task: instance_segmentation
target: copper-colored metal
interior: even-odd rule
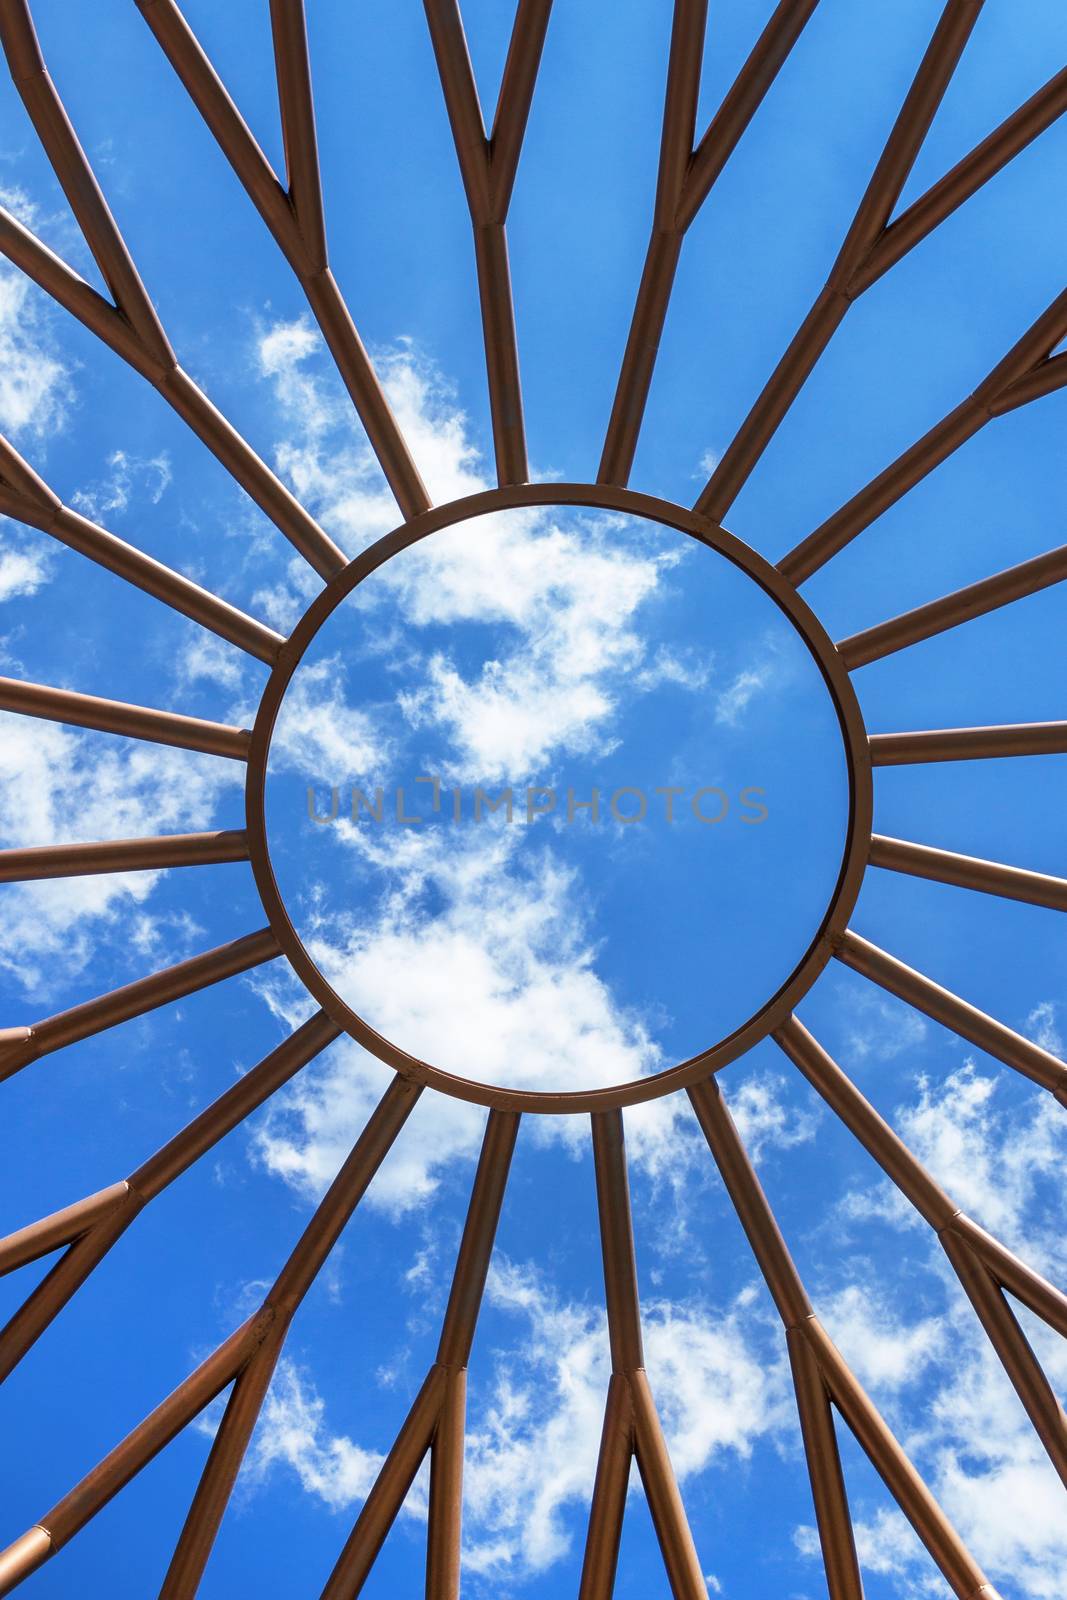
[[[122,1203],[128,1193],[128,1183],[120,1182],[109,1186],[0,1240],[0,1274],[5,1274],[81,1237]]]
[[[71,1236],[69,1247],[10,1318],[0,1334],[0,1382],[6,1379],[130,1224],[142,1204],[141,1198],[124,1183],[112,1204],[85,1230]],[[23,1230],[8,1241],[14,1254],[24,1235],[33,1230]],[[44,1224],[58,1220],[49,1217]]]
[[[261,660],[273,665],[283,641],[281,635],[67,507],[66,507],[5,438],[0,435],[0,512],[41,530]]]
[[[343,567],[345,558],[321,528],[180,367],[46,69],[26,0],[0,0],[0,37],[14,81],[85,238],[114,297],[114,306],[96,293],[5,211],[0,222],[0,249],[154,385],[322,577],[329,578]]]
[[[997,1595],[815,1315],[716,1080],[710,1079],[688,1090],[697,1117],[789,1335],[802,1337],[811,1354],[826,1390],[959,1599]],[[809,1460],[825,1569],[838,1575],[843,1596],[862,1592],[850,1552],[854,1547],[846,1499],[839,1483],[839,1465],[826,1455],[828,1418],[824,1424],[812,1399],[810,1366],[791,1349],[793,1369],[805,1391],[801,1405]]]
[[[431,1459],[425,1589],[427,1600],[459,1600],[460,1586],[463,1471],[464,1459],[467,1373],[463,1367],[448,1372],[439,1416],[431,1445]]]
[[[851,276],[850,289],[854,296],[872,284],[1054,122],[1067,110],[1067,68],[1060,71],[927,191],[887,225],[870,254]]]
[[[201,719],[9,678],[0,678],[0,710],[12,711],[44,719],[203,752],[242,761],[248,759],[250,736],[247,731]]]
[[[487,136],[457,0],[423,0],[473,227],[498,482],[502,485],[524,483],[529,476],[505,223],[553,0],[519,0],[491,136]]]
[[[625,1383],[625,1399],[616,1383],[608,1395],[597,1480],[591,1510],[580,1600],[595,1600],[599,1594],[610,1595],[624,1513],[629,1461],[636,1457],[667,1574],[676,1600],[707,1600],[707,1590],[645,1372],[630,1200],[621,1110],[616,1109],[592,1115],[592,1133],[613,1378]]]
[[[409,518],[428,508],[431,502],[328,264],[303,4],[301,0],[272,0],[271,16],[289,191],[279,181],[174,0],[136,0],[141,11],[195,105],[298,278],[402,513]],[[316,565],[323,577],[333,577],[345,560],[332,544],[329,569]]]
[[[878,867],[1059,910],[1067,910],[1067,880],[1045,874],[1005,865],[900,840],[874,835],[871,842],[870,864]]]
[[[183,1530],[167,1582],[169,1597],[194,1592],[235,1479],[270,1376],[292,1317],[410,1113],[421,1091],[397,1078],[392,1082],[324,1197],[259,1310],[229,1337],[154,1411],[36,1525],[48,1535],[48,1547],[26,1535],[0,1555],[0,1594],[5,1594],[72,1537],[231,1382],[238,1379]]]
[[[1048,1051],[1005,1026],[854,933],[848,931],[834,952],[841,961],[983,1050],[1039,1083],[1067,1105],[1067,1067]]]
[[[15,84],[113,299],[101,295],[11,216],[0,210],[0,250],[154,386],[329,585],[289,640],[64,505],[13,447],[0,440],[0,511],[39,528],[274,668],[252,733],[155,709],[0,679],[0,708],[247,761],[247,831],[0,851],[0,882],[250,859],[271,926],[33,1025],[0,1029],[0,1073],[283,953],[325,1007],[126,1178],[0,1239],[0,1273],[63,1252],[0,1334],[0,1376],[11,1369],[144,1207],[345,1029],[398,1072],[261,1307],[52,1511],[0,1554],[0,1593],[7,1593],[70,1538],[210,1401],[234,1385],[161,1592],[170,1600],[195,1594],[293,1317],[425,1084],[491,1107],[436,1358],[324,1591],[333,1600],[358,1592],[423,1459],[431,1456],[426,1588],[430,1600],[458,1600],[467,1369],[521,1111],[591,1111],[612,1366],[581,1584],[581,1600],[610,1600],[632,1461],[637,1458],[675,1600],[705,1600],[705,1586],[645,1375],[621,1108],[684,1084],[784,1324],[831,1600],[860,1600],[862,1591],[832,1409],[843,1416],[961,1600],[996,1600],[990,1586],[820,1325],[712,1074],[769,1032],[935,1231],[1054,1465],[1067,1482],[1067,1421],[1006,1299],[1010,1294],[1067,1337],[1067,1297],[961,1212],[790,1012],[833,955],[1044,1086],[1067,1105],[1065,1063],[847,930],[867,864],[1067,910],[1067,880],[871,834],[871,766],[1067,752],[1067,722],[866,735],[848,672],[1067,577],[1067,550],[1052,551],[854,635],[835,648],[794,588],[991,419],[1067,385],[1067,293],[1062,294],[967,399],[773,568],[716,525],[750,474],[851,303],[1067,109],[1067,71],[1058,74],[896,218],[890,219],[981,7],[981,0],[948,1],[825,286],[691,513],[615,487],[523,483],[528,474],[505,224],[548,22],[550,0],[519,0],[492,129],[487,138],[456,0],[424,0],[473,225],[499,489],[434,511],[329,267],[304,0],[269,0],[286,177],[282,185],[173,0],[137,0],[142,13],[301,285],[407,522],[346,568],[342,552],[182,369],[45,67],[26,0],[0,0],[0,37]],[[326,985],[297,938],[272,876],[263,815],[267,750],[280,701],[305,648],[336,605],[384,561],[440,529],[491,512],[558,503],[654,518],[717,550],[759,584],[798,630],[833,698],[851,787],[848,826],[835,890],[804,957],[779,991],[733,1036],[663,1074],[581,1094],[527,1094],[463,1080],[408,1056],[365,1026]],[[812,13],[817,0],[782,0],[697,147],[693,149],[707,0],[675,0],[652,233],[599,471],[608,486],[629,478],[683,237]]]
[[[1067,579],[1067,545],[1014,566],[847,638],[838,644],[839,651],[850,671]]]
[[[33,847],[0,851],[0,882],[22,882],[61,877],[166,869],[174,867],[238,862],[248,860],[247,842],[243,830],[225,830],[216,832],[115,840],[94,843]]]
[[[35,1023],[25,1030],[25,1037],[0,1045],[0,1080],[7,1077],[38,1058],[235,975],[277,958],[281,953],[271,929],[266,928],[210,950]]]
[[[708,0],[676,0],[668,66],[660,160],[652,231],[598,473],[598,483],[625,486],[629,479],[684,236],[788,56],[817,4],[817,0],[781,0],[696,149],[693,145]]]
[[[948,1229],[962,1236],[971,1252],[985,1263],[995,1280],[1067,1338],[1067,1296],[1040,1276],[960,1210],[841,1069],[795,1017],[775,1033],[776,1042],[917,1211],[940,1236]]]
[[[787,1346],[824,1564],[829,1600],[863,1600],[863,1589],[830,1398],[810,1343],[802,1330],[794,1325],[786,1330]]]
[[[1054,348],[1067,333],[1067,289],[1061,293],[978,387],[960,404],[777,563],[780,571],[796,585],[804,582],[992,419],[1067,383],[1067,361],[1049,359]]]
[[[268,916],[288,959],[320,1004],[371,1052],[404,1075],[462,1098],[501,1109],[553,1113],[597,1110],[637,1103],[693,1081],[741,1054],[783,1020],[823,969],[853,907],[868,857],[872,800],[867,737],[849,674],[812,612],[777,570],[731,534],[653,497],[610,487],[575,484],[538,483],[483,492],[426,513],[368,547],[317,597],[284,646],[262,699],[253,732],[246,797],[246,826],[253,869]],[[357,585],[393,557],[441,529],[509,508],[556,504],[598,508],[664,523],[727,558],[762,588],[795,627],[820,672],[835,709],[843,743],[849,790],[849,809],[839,874],[821,923],[793,973],[745,1024],[704,1052],[664,1071],[619,1086],[578,1092],[521,1091],[465,1079],[408,1054],[371,1028],[332,988],[303,946],[279,891],[270,860],[264,805],[267,759],[276,718],[293,673],[320,628]]]
[[[485,1284],[519,1122],[513,1113],[490,1111],[436,1357],[354,1525],[323,1592],[322,1600],[349,1600],[358,1595],[426,1454],[431,1452],[431,1475],[426,1594],[429,1600],[454,1600],[458,1598],[467,1363]]]
[[[941,1234],[941,1243],[1030,1419],[1031,1423],[1062,1482],[1067,1488],[1067,1416],[998,1284],[986,1267],[971,1251],[963,1237],[951,1228]]]
[[[852,303],[1067,109],[1067,70],[1054,77],[893,222],[889,220],[979,14],[983,0],[948,0],[931,40],[826,283],[780,362],[713,472],[693,509],[717,521],[725,517]]]
[[[431,1443],[448,1385],[448,1372],[435,1364],[431,1369],[368,1495],[356,1524],[321,1595],[321,1600],[350,1600],[359,1594]]]
[[[1067,753],[1067,721],[953,729],[943,729],[876,735],[870,737],[871,764],[876,767],[939,761],[987,759]]]
[[[599,1455],[591,1503],[578,1600],[611,1600],[614,1588],[629,1479],[634,1450],[633,1411],[628,1380],[622,1373],[613,1372],[609,1380]]]
[[[6,1377],[143,1208],[337,1037],[340,1030],[319,1011],[124,1180],[0,1240],[0,1273],[5,1273],[64,1245],[71,1246],[0,1332],[0,1380]]]
[[[1057,1472],[1067,1485],[1067,1419],[1001,1292],[1006,1282],[1002,1262],[1007,1255],[1012,1283],[1025,1285],[1025,1303],[1044,1317],[1050,1309],[1053,1328],[1067,1327],[1067,1297],[999,1245],[992,1254],[985,1246],[986,1235],[954,1204],[840,1068],[794,1016],[774,1036],[785,1053],[935,1231]]]

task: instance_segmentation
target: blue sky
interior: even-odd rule
[[[633,1078],[696,1048],[778,981],[820,917],[841,844],[841,749],[820,683],[764,597],[677,536],[552,510],[503,521],[475,559],[445,536],[401,557],[317,641],[286,698],[268,799],[272,850],[297,924],[396,1042],[458,1060],[477,1040],[477,1075],[492,1076],[494,1047],[532,1087]],[[182,362],[351,556],[400,520],[294,282],[133,6],[107,8],[75,29],[57,0],[33,8],[52,72]],[[1007,1600],[1054,1600],[1067,1559],[1060,1488],[931,1238],[771,1044],[725,1069],[720,1080],[823,1319]],[[257,1305],[387,1081],[385,1069],[343,1040],[147,1209],[6,1385],[3,1543],[34,1521]],[[940,10],[926,0],[871,7],[824,0],[687,238],[632,485],[689,505],[822,282]],[[427,1093],[300,1313],[201,1593],[317,1593],[432,1356],[485,1114]],[[469,224],[421,7],[313,5],[310,28],[332,264],[436,501],[491,482],[491,452]],[[711,1592],[737,1600],[824,1593],[779,1325],[683,1097],[627,1113],[648,1364]],[[553,16],[508,227],[532,469],[543,480],[594,476],[647,237],[671,8],[582,2]],[[730,515],[730,530],[775,560],[970,391],[1063,287],[1065,126],[1055,126],[856,304]],[[574,1591],[608,1367],[588,1130],[582,1119],[525,1119],[471,1366],[464,1592],[541,1598]],[[285,632],[319,589],[314,574],[140,379],[10,268],[0,268],[0,427],[69,504]],[[14,1139],[0,1173],[6,1232],[125,1175],[308,1014],[307,994],[280,962],[37,1062],[3,1086]],[[964,1208],[1054,1281],[1063,1282],[1062,1113],[1048,1095],[836,964],[800,1006],[800,1015]],[[840,637],[1062,542],[1063,393],[996,420],[804,586],[831,636]],[[249,725],[268,670],[30,528],[0,527],[3,673]],[[263,924],[249,868],[227,866],[6,888],[0,948],[4,1025],[31,1021]],[[7,846],[243,825],[236,764],[5,715],[0,753],[0,830]],[[1062,1056],[1067,1035],[1066,950],[1054,912],[872,871],[852,922],[860,933]],[[1062,717],[1064,600],[1054,588],[855,673],[872,731]],[[306,820],[306,784],[397,785],[434,770],[461,786],[598,785],[764,787],[769,814],[761,825],[576,824],[323,828]],[[880,770],[874,826],[881,833],[1062,874],[1063,758]],[[989,0],[902,197],[906,205],[1059,68],[1067,38],[1061,7]],[[211,1419],[177,1439],[26,1591],[142,1596],[159,1583],[208,1447]],[[266,8],[189,2],[186,12],[271,159],[281,164]],[[948,1592],[844,1430],[842,1446],[870,1600]],[[93,283],[97,273],[6,76],[1,184],[8,206]],[[701,99],[703,124],[734,76],[770,8],[738,1],[712,11]],[[644,1501],[632,1490],[616,1594],[638,1600],[668,1592]],[[418,1592],[424,1532],[418,1484],[365,1593]],[[484,102],[493,103],[511,7],[470,1],[463,9]],[[1040,1324],[1025,1324],[1062,1395],[1067,1359]],[[0,1282],[5,1315],[46,1264]]]

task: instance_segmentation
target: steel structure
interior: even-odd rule
[[[0,708],[225,756],[249,765],[247,830],[4,851],[4,881],[252,860],[270,926],[57,1015],[0,1031],[0,1073],[11,1075],[46,1053],[284,954],[316,986],[272,881],[261,810],[266,744],[280,696],[310,629],[367,569],[440,526],[493,508],[559,499],[648,512],[743,560],[801,627],[835,697],[850,754],[851,829],[833,902],[801,968],[733,1043],[651,1080],[579,1096],[539,1096],[466,1084],[392,1049],[325,993],[323,1009],[129,1176],[0,1240],[2,1270],[62,1252],[0,1335],[0,1373],[9,1373],[144,1207],[347,1028],[396,1068],[394,1079],[258,1310],[52,1509],[0,1554],[0,1592],[7,1593],[52,1556],[218,1395],[233,1388],[160,1593],[171,1600],[195,1594],[293,1316],[424,1087],[480,1099],[490,1110],[436,1359],[337,1561],[323,1596],[357,1595],[424,1456],[431,1457],[426,1588],[434,1600],[458,1595],[466,1370],[520,1114],[559,1109],[591,1113],[612,1369],[580,1587],[581,1600],[606,1600],[613,1588],[631,1459],[637,1460],[672,1589],[678,1600],[706,1600],[706,1590],[644,1369],[621,1105],[683,1085],[783,1322],[831,1600],[860,1600],[862,1589],[834,1414],[852,1431],[959,1600],[997,1595],[818,1321],[713,1074],[732,1055],[768,1033],[935,1232],[1056,1471],[1067,1484],[1067,1420],[1012,1310],[1009,1295],[1067,1337],[1067,1297],[961,1212],[790,1010],[828,960],[841,961],[1067,1102],[1067,1066],[1056,1057],[847,929],[847,917],[867,865],[1065,910],[1067,880],[870,834],[870,768],[887,765],[1067,751],[1067,722],[867,735],[848,681],[849,671],[1067,577],[1064,547],[831,645],[795,589],[992,418],[1067,384],[1065,291],[955,409],[769,570],[718,526],[852,303],[1067,109],[1067,70],[1057,75],[897,217],[892,213],[983,3],[948,0],[824,288],[690,512],[626,490],[682,240],[818,2],[782,0],[699,141],[695,121],[708,0],[675,0],[652,234],[595,485],[535,487],[528,475],[506,236],[507,213],[550,12],[550,0],[520,0],[494,120],[486,132],[456,0],[426,0],[425,9],[472,219],[499,489],[466,503],[434,509],[328,264],[303,0],[270,0],[286,177],[271,168],[174,0],[136,0],[140,10],[300,283],[406,522],[354,565],[182,369],[47,71],[26,0],[0,0],[0,35],[13,79],[111,294],[102,297],[11,215],[0,214],[0,250],[158,390],[329,586],[290,641],[66,507],[10,444],[0,444],[0,510],[44,531],[274,668],[253,733],[184,715],[11,680],[0,681]]]

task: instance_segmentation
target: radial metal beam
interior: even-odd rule
[[[551,0],[519,0],[491,136],[487,138],[458,0],[423,0],[473,228],[498,482],[502,485],[526,482],[528,469],[519,367],[505,223],[551,9]]]
[[[893,222],[889,220],[979,14],[983,0],[948,0],[869,184],[824,287],[696,502],[695,510],[716,522],[724,518],[853,302],[1052,123],[1067,109],[1067,70],[1056,75]]]
[[[827,1397],[832,1399],[900,1508],[932,1556],[959,1600],[1000,1600],[993,1588],[813,1313],[808,1297],[714,1077],[688,1090],[701,1127],[786,1328],[827,1576],[832,1600],[860,1600],[862,1589],[852,1527],[832,1422],[816,1386],[813,1364]]]
[[[345,556],[186,373],[182,371],[45,66],[26,0],[0,0],[0,37],[15,84],[85,238],[116,301],[113,305],[89,286],[6,211],[0,211],[0,250],[103,340],[133,368],[150,381],[301,554],[326,579],[346,565]]]
[[[0,850],[0,882],[22,882],[87,875],[157,870],[175,867],[240,862],[248,859],[247,839],[243,830],[224,831],[114,840],[97,843],[73,844]]]
[[[1052,1465],[1067,1485],[1067,1419],[1001,1291],[1009,1283],[1022,1285],[1024,1302],[1060,1332],[1067,1326],[1067,1297],[999,1245],[998,1250],[1010,1259],[1006,1276],[1000,1269],[1000,1258],[986,1249],[986,1236],[946,1194],[829,1055],[794,1016],[773,1035],[789,1059],[884,1170],[912,1206],[936,1232],[950,1262],[1051,1460]]]
[[[459,1600],[463,1457],[466,1395],[466,1370],[496,1234],[519,1123],[519,1114],[494,1110],[489,1114],[436,1357],[323,1589],[321,1600],[350,1600],[360,1592],[426,1454],[431,1453],[426,1594],[436,1600]]]
[[[992,1056],[1031,1078],[1067,1106],[1067,1067],[1060,1059],[862,938],[850,931],[846,933],[834,950],[836,958]]]
[[[319,1011],[124,1180],[0,1240],[0,1274],[64,1246],[70,1247],[0,1333],[0,1379],[6,1377],[143,1208],[339,1036],[340,1029]]]
[[[1063,291],[973,392],[955,408],[777,563],[779,571],[796,585],[804,582],[974,435],[993,418],[1067,384],[1067,361],[1049,356],[1067,332],[1067,290]]]
[[[405,519],[429,508],[430,499],[328,263],[303,0],[272,0],[271,15],[289,190],[283,187],[174,0],[137,0],[138,7],[200,114],[297,277]]]
[[[0,709],[58,722],[243,761],[247,760],[251,737],[249,731],[201,719],[9,678],[0,678]]]
[[[1067,68],[1062,69],[1038,91],[885,228],[869,256],[852,275],[849,286],[854,297],[878,279],[940,224],[1067,111]]]
[[[303,1233],[261,1307],[63,1499],[0,1556],[0,1595],[11,1591],[70,1539],[231,1382],[235,1384],[164,1585],[168,1599],[194,1594],[242,1460],[252,1428],[293,1315],[404,1124],[420,1092],[419,1087],[395,1077]]]
[[[1067,912],[1067,880],[1044,874],[874,834],[871,841],[870,865],[922,878]]]
[[[630,1460],[636,1457],[665,1567],[676,1600],[707,1600],[707,1589],[645,1371],[629,1189],[621,1111],[595,1112],[591,1120],[613,1380],[607,1398],[600,1460],[588,1527],[580,1600],[603,1600],[611,1594],[621,1533]]]
[[[64,505],[7,440],[0,436],[0,512],[37,528],[262,661],[273,665],[285,640],[278,633]]]
[[[837,648],[849,670],[853,670],[1067,579],[1067,546],[1063,546],[1014,566],[840,641]]]
[[[0,1079],[6,1078],[36,1059],[276,958],[281,950],[271,929],[266,928],[205,952],[23,1028],[5,1031],[18,1036],[0,1044]]]
[[[872,735],[869,741],[872,765],[876,767],[933,762],[1046,755],[1067,752],[1067,721],[949,729],[940,729]]]
[[[781,0],[695,150],[693,146],[708,0],[676,0],[668,65],[660,159],[652,230],[598,473],[598,482],[625,485],[629,480],[684,237],[815,9],[818,0]]]

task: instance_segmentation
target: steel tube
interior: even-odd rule
[[[91,843],[21,848],[0,851],[0,882],[23,882],[84,875],[156,870],[185,866],[231,863],[248,860],[247,842],[243,829],[209,833],[160,836],[140,839],[125,839]]]
[[[871,764],[876,767],[927,762],[1047,755],[1067,752],[1067,721],[951,729],[943,729],[872,735],[870,740]]]
[[[855,275],[887,224],[974,25],[983,0],[948,0],[840,249],[825,286],[694,504],[694,511],[721,522],[751,474],[853,301],[861,291],[855,286]]]
[[[128,1184],[147,1202],[151,1200],[245,1119],[340,1035],[341,1031],[324,1012],[318,1011],[206,1108],[183,1129],[130,1174]]]
[[[837,648],[850,671],[855,669],[1067,579],[1067,546],[1062,546],[946,595],[838,642]]]
[[[941,1234],[941,1243],[950,1261],[1056,1472],[1067,1488],[1067,1416],[1046,1377],[1000,1288],[982,1262],[975,1257],[962,1236],[950,1228]]]
[[[222,756],[235,760],[247,760],[250,738],[248,731],[201,719],[9,678],[0,678],[0,710],[11,711],[44,719]]]
[[[708,1600],[706,1584],[645,1372],[639,1369],[627,1375],[633,1412],[634,1449],[657,1537],[675,1600]]]
[[[701,208],[815,8],[816,0],[781,0],[695,150],[693,146],[708,0],[676,0],[668,65],[660,159],[652,231],[598,471],[599,483],[625,485],[631,473],[684,235]],[[694,509],[701,515],[711,515],[700,501]]]
[[[732,1203],[785,1327],[799,1325],[814,1313],[808,1297],[714,1076],[688,1089],[689,1098]]]
[[[937,182],[886,227],[874,248],[849,281],[854,295],[866,289],[978,190],[1067,110],[1067,67],[1050,80]]]
[[[188,1600],[196,1595],[276,1366],[282,1342],[272,1330],[237,1376],[159,1593],[159,1600]]]
[[[787,1345],[819,1535],[829,1600],[863,1600],[863,1589],[852,1524],[829,1396],[813,1351],[801,1327],[787,1329]]]
[[[642,1367],[644,1363],[631,1212],[622,1116],[619,1110],[593,1113],[591,1119],[608,1322],[613,1371],[627,1373]]]
[[[520,1119],[517,1113],[492,1110],[489,1115],[439,1342],[437,1360],[440,1365],[452,1368],[465,1368],[469,1359],[477,1316],[481,1304]]]
[[[772,1035],[780,1048],[896,1185],[920,1215],[935,1231],[952,1224],[958,1213],[958,1208],[837,1064],[795,1016]]]
[[[353,1600],[359,1593],[431,1443],[448,1380],[446,1369],[433,1365],[368,1496],[322,1593],[321,1600]]]
[[[276,958],[281,953],[271,930],[263,929],[188,959],[33,1024],[25,1041],[5,1045],[0,1052],[0,1079],[9,1076],[33,1060]]]
[[[299,280],[383,471],[405,518],[429,508],[429,497],[327,263],[318,174],[303,7],[292,0],[275,0],[272,14],[286,150],[297,190],[291,202],[174,0],[137,0],[140,9],[188,94]],[[302,553],[327,580],[345,565],[345,557],[314,523],[316,536]]]
[[[461,1368],[448,1372],[439,1416],[432,1441],[427,1539],[426,1600],[458,1600],[460,1588],[462,1505],[466,1405],[466,1369]]]
[[[838,959],[986,1052],[1039,1083],[1067,1105],[1067,1067],[1049,1052],[1018,1034],[854,933],[848,932],[834,952]]]
[[[27,1264],[84,1235],[125,1200],[129,1186],[125,1181],[109,1186],[0,1239],[0,1276]]]
[[[778,570],[796,585],[804,582],[1002,410],[1011,409],[1067,381],[1067,361],[1051,371],[1034,371],[1050,365],[1046,358],[1067,332],[1067,290],[1062,292],[968,397],[778,562]],[[1015,398],[1011,391],[1020,384]]]
[[[0,1382],[5,1380],[129,1226],[141,1207],[140,1197],[128,1189],[112,1209],[72,1243],[12,1315],[0,1333]]]
[[[882,836],[874,835],[871,842],[870,865],[909,875],[1062,911],[1067,910],[1067,880],[1045,874]]]
[[[938,1566],[958,1600],[999,1600],[997,1593],[952,1526],[902,1448],[816,1318],[811,1318],[806,1326],[806,1335],[841,1413],[893,1497]]]
[[[628,1381],[622,1374],[614,1373],[610,1377],[595,1481],[593,1489],[578,1600],[611,1600],[614,1588],[633,1450],[633,1411]]]
[[[327,266],[327,248],[304,0],[270,0],[270,13],[284,151],[290,196],[302,240],[313,270]]]

